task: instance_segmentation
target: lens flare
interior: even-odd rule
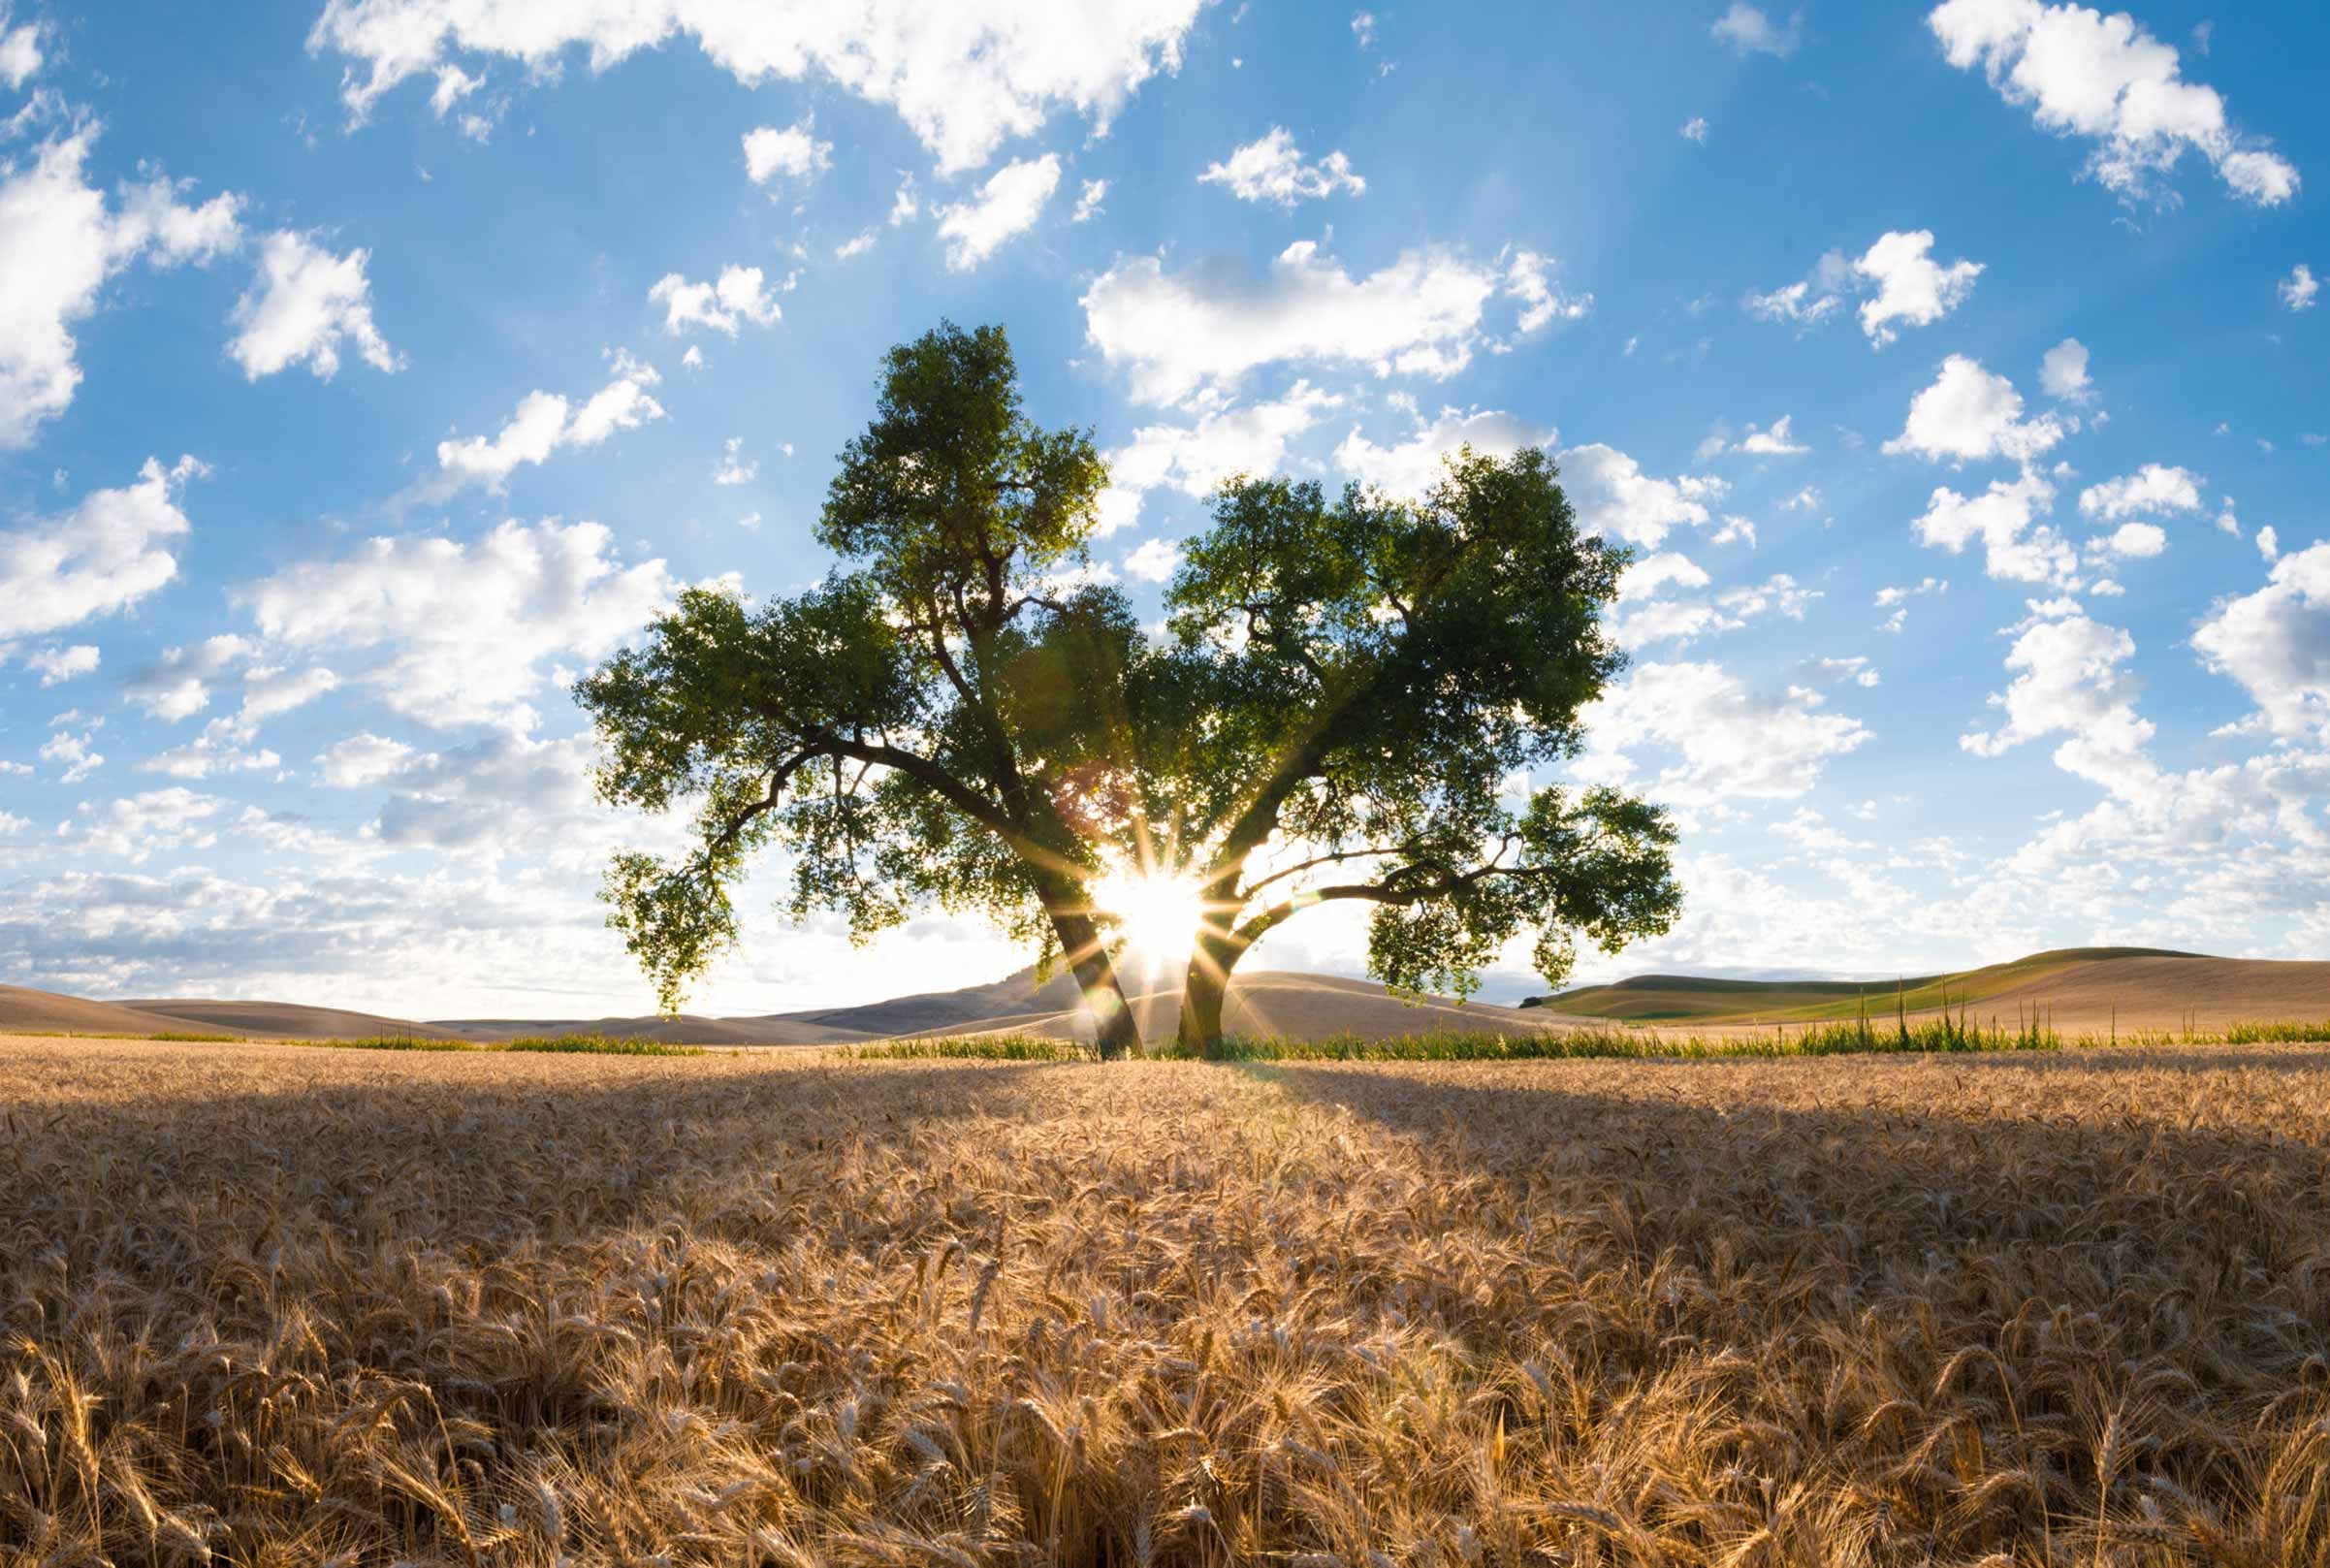
[[[1131,948],[1150,962],[1178,962],[1187,956],[1202,912],[1197,887],[1185,879],[1159,874],[1121,873],[1110,877],[1097,886],[1093,900],[1098,909],[1113,917]]]

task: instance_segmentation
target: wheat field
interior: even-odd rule
[[[811,1057],[606,1058],[19,1039],[0,1043],[0,1562],[483,1564],[2318,1564],[2330,1559],[2330,1075],[2300,1047],[1791,1060],[1347,1064],[847,1062]]]

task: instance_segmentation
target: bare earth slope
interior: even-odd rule
[[[1374,982],[1294,972],[1259,971],[1233,975],[1224,1020],[1228,1033],[1315,1039],[1345,1035],[1375,1040],[1441,1031],[1534,1034],[1591,1027],[1587,1021],[1545,1012],[1435,996],[1414,1007],[1388,995],[1384,986]],[[1025,1033],[1059,1039],[1089,1039],[1092,1030],[1078,1011],[1058,1011],[991,1018],[958,1028],[954,1033]],[[1175,1028],[1180,989],[1172,987],[1136,995],[1132,1001],[1146,1040],[1169,1039]]]
[[[1984,1015],[2011,1016],[2017,1008],[2043,1009],[2060,1033],[2108,1031],[2115,1021],[2121,1030],[2176,1030],[2187,1024],[2202,1032],[2239,1021],[2330,1019],[2330,962],[2247,960],[2196,957],[2106,959],[2057,972],[2028,984],[1995,994],[1972,1006]]]
[[[36,989],[0,985],[0,1032],[142,1036],[165,1032],[238,1033],[231,1029],[164,1019],[123,1004],[104,1003]]]
[[[292,1039],[341,1040],[399,1036],[410,1038],[452,1038],[452,1032],[425,1023],[344,1009],[274,1002],[194,999],[130,1000],[115,1005],[151,1017],[150,1029],[173,1030],[192,1028],[209,1032],[240,1032],[262,1037]]]

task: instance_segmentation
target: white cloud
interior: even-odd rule
[[[338,369],[340,343],[349,341],[365,362],[385,372],[397,371],[402,362],[375,328],[371,312],[370,286],[365,272],[369,253],[362,247],[336,257],[306,235],[279,230],[263,239],[254,284],[239,298],[231,319],[239,331],[227,350],[252,381],[303,362],[319,379],[330,379]]]
[[[1378,33],[1378,19],[1372,12],[1361,10],[1354,13],[1349,24],[1357,47],[1363,50],[1371,49],[1377,41]]]
[[[1731,47],[1741,56],[1757,51],[1783,58],[1794,53],[1802,41],[1802,13],[1792,14],[1785,28],[1776,28],[1765,12],[1743,0],[1735,1],[1710,29],[1711,36]]]
[[[240,243],[240,197],[226,192],[195,207],[180,202],[181,184],[159,176],[121,188],[113,205],[85,181],[83,167],[101,127],[85,119],[69,134],[46,141],[27,161],[0,161],[0,448],[25,446],[40,424],[69,407],[81,378],[74,328],[97,310],[105,283],[140,258],[158,268],[206,263]]]
[[[2023,630],[2004,660],[2015,679],[1990,701],[2005,713],[2005,722],[1993,731],[1970,731],[1961,737],[1962,748],[1977,755],[1995,756],[2027,741],[2060,731],[2071,734],[2056,753],[2059,766],[2093,780],[2139,758],[2154,728],[2137,715],[2133,704],[2140,685],[2120,666],[2134,655],[2135,644],[2126,631],[2095,623],[2080,613],[2039,619]]]
[[[1071,27],[1055,9],[1000,0],[834,0],[818,5],[776,6],[761,0],[559,0],[526,6],[440,0],[329,0],[308,37],[308,48],[350,57],[341,92],[355,118],[364,119],[385,92],[464,51],[517,58],[537,80],[549,78],[567,50],[584,48],[596,71],[683,34],[748,87],[774,77],[797,81],[817,75],[869,101],[893,107],[948,175],[978,166],[1006,139],[1035,134],[1057,109],[1073,109],[1102,130],[1140,85],[1158,73],[1177,71],[1182,45],[1205,0],[1106,0],[1079,9]]]
[[[103,725],[101,720],[91,723],[78,733],[58,727],[37,752],[42,760],[57,764],[61,769],[60,782],[69,784],[80,783],[105,763],[105,757],[92,749],[96,730]],[[51,721],[60,726],[74,716],[65,715]]]
[[[1061,175],[1061,162],[1055,153],[1036,159],[1014,161],[1002,168],[979,188],[975,199],[938,208],[938,232],[946,244],[946,264],[951,271],[972,271],[1012,239],[1032,229],[1057,188]]]
[[[1109,181],[1105,179],[1083,180],[1078,199],[1072,212],[1070,222],[1078,224],[1087,222],[1104,212],[1102,205],[1109,187]]]
[[[1154,256],[1121,260],[1091,286],[1082,298],[1090,338],[1108,365],[1130,372],[1133,396],[1148,402],[1180,402],[1206,389],[1226,396],[1250,369],[1278,361],[1362,365],[1381,376],[1407,374],[1445,378],[1463,368],[1481,342],[1484,309],[1504,284],[1504,269],[1478,264],[1443,247],[1409,250],[1380,272],[1356,278],[1307,240],[1287,246],[1259,282],[1229,262],[1203,263],[1168,275]]]
[[[0,80],[4,80],[11,90],[19,90],[42,67],[44,59],[41,48],[43,26],[38,20],[8,27],[8,9],[0,4]]]
[[[1932,491],[1927,511],[1911,525],[1921,542],[1958,553],[1977,538],[1984,545],[1986,573],[1995,579],[2039,583],[2067,583],[2077,566],[2076,554],[2055,529],[2034,520],[2051,510],[2057,494],[2052,484],[2028,468],[2014,482],[1993,481],[1985,493],[1969,497],[1945,487]]]
[[[1913,398],[1902,433],[1883,445],[1888,454],[1916,453],[1933,461],[1949,458],[1961,461],[2000,457],[2026,462],[2057,444],[2066,432],[2063,424],[2052,414],[2023,421],[2024,401],[2006,377],[1990,373],[1975,360],[1953,354],[1943,364],[1933,384]]]
[[[1578,517],[1580,531],[1650,549],[1657,548],[1672,528],[1686,526],[1703,528],[1711,521],[1708,502],[1720,499],[1727,488],[1721,480],[1710,476],[1679,476],[1671,480],[1645,475],[1635,459],[1603,443],[1591,443],[1559,453],[1564,488]]]
[[[1556,437],[1554,430],[1533,426],[1510,414],[1492,409],[1464,412],[1445,406],[1432,421],[1420,420],[1410,437],[1388,446],[1368,440],[1356,426],[1333,453],[1338,466],[1361,481],[1400,496],[1420,497],[1441,478],[1446,460],[1468,445],[1478,454],[1501,459],[1527,445],[1548,446]]]
[[[230,773],[272,770],[280,766],[281,757],[271,750],[254,747],[257,726],[249,718],[226,717],[211,720],[194,740],[147,758],[139,764],[140,771],[159,773],[181,779],[203,779]]]
[[[1706,596],[1663,598],[1666,588],[1704,586],[1708,580],[1705,571],[1673,553],[1661,553],[1631,568],[1621,578],[1621,606],[1612,623],[1612,637],[1620,647],[1630,651],[1666,642],[1678,649],[1703,636],[1738,629],[1762,617],[1774,614],[1801,622],[1811,601],[1822,596],[1818,592],[1804,589],[1789,574],[1776,574],[1761,584],[1740,586]]]
[[[364,666],[357,678],[392,712],[435,727],[486,722],[515,729],[529,728],[535,717],[525,701],[544,685],[543,662],[554,658],[594,660],[612,650],[672,597],[678,588],[660,560],[624,567],[612,556],[610,530],[596,523],[534,525],[510,520],[469,544],[432,537],[373,538],[343,560],[302,562],[237,593],[270,647],[294,653],[352,653]]]
[[[2224,102],[2214,89],[2181,79],[2178,49],[2154,38],[2128,14],[2106,15],[2074,3],[2046,5],[2040,0],[1945,0],[1927,17],[1950,63],[1963,70],[1981,65],[1994,87],[2009,102],[2029,108],[2038,126],[2059,136],[2079,136],[2095,144],[2087,170],[2112,191],[2142,197],[2188,149],[2201,153],[2239,196],[2264,206],[2292,198],[2300,182],[2297,168],[2274,154],[2244,143],[2228,127]]]
[[[1772,423],[1769,430],[1760,430],[1752,424],[1747,427],[1747,433],[1728,449],[1735,453],[1767,456],[1795,455],[1806,452],[1809,447],[1794,443],[1791,433],[1791,416],[1783,416]]]
[[[1931,256],[1935,238],[1930,230],[1885,232],[1857,258],[1835,249],[1823,254],[1809,277],[1766,293],[1749,292],[1744,303],[1749,312],[1761,319],[1791,322],[1808,330],[1840,311],[1850,294],[1863,295],[1858,313],[1865,334],[1876,349],[1887,346],[1899,337],[1897,323],[1922,327],[1942,319],[1967,298],[1984,267],[1963,257],[1944,268]]]
[[[139,864],[163,851],[184,848],[206,849],[216,844],[216,833],[210,822],[223,803],[178,785],[112,801],[101,813],[84,802],[75,820],[74,839],[80,849]]]
[[[1206,413],[1194,426],[1148,426],[1136,430],[1129,443],[1106,454],[1111,484],[1101,499],[1101,531],[1110,532],[1137,520],[1145,492],[1165,485],[1191,496],[1207,496],[1225,480],[1240,472],[1264,477],[1280,470],[1289,441],[1313,427],[1343,400],[1298,380],[1284,397],[1270,401],[1234,405]]]
[[[742,436],[731,436],[724,441],[723,454],[714,475],[714,484],[724,487],[748,484],[757,477],[758,460],[742,456]]]
[[[2297,264],[2289,277],[2277,283],[2277,294],[2282,304],[2293,313],[2314,307],[2320,284],[2306,264]]]
[[[2129,522],[2122,525],[2110,534],[2098,541],[2098,548],[2109,556],[2125,559],[2150,559],[2164,553],[2167,542],[2166,531],[2156,525],[2143,522]],[[2105,592],[2108,585],[2096,584],[2094,592]]]
[[[1708,120],[1703,116],[1694,116],[1683,122],[1678,134],[1683,138],[1704,145],[1708,139],[1709,128]]]
[[[813,136],[814,113],[783,130],[762,125],[746,133],[741,140],[749,178],[755,184],[766,185],[780,177],[812,182],[831,166],[832,144]]]
[[[1795,687],[1781,694],[1758,692],[1713,662],[1647,662],[1636,666],[1622,682],[1580,712],[1588,750],[1577,766],[1581,778],[1615,781],[1634,778],[1638,765],[1626,752],[1649,744],[1677,754],[1646,786],[1651,794],[1678,805],[1698,807],[1744,798],[1797,798],[1812,789],[1828,760],[1861,747],[1871,734],[1856,719],[1821,712],[1826,700],[1817,690]]]
[[[422,488],[422,495],[440,498],[473,483],[499,494],[518,465],[543,464],[558,450],[594,446],[618,431],[629,430],[663,417],[665,411],[648,390],[661,379],[653,368],[620,351],[613,356],[615,378],[578,407],[563,396],[536,390],[525,396],[495,437],[449,438],[437,444],[439,474]]]
[[[2090,352],[2078,339],[2067,337],[2047,351],[2041,362],[2040,378],[2042,390],[2059,400],[2083,401],[2091,395],[2091,384],[2089,371]]]
[[[212,689],[229,672],[250,660],[258,652],[256,645],[236,634],[220,634],[195,644],[172,647],[150,664],[135,672],[123,683],[126,697],[152,717],[176,722],[207,707]]]
[[[2278,560],[2280,554],[2277,531],[2271,525],[2259,527],[2255,538],[2255,543],[2261,557],[2269,564]]]
[[[1590,313],[1594,297],[1589,293],[1569,296],[1549,281],[1551,260],[1533,251],[1521,248],[1513,254],[1506,274],[1506,293],[1523,303],[1516,324],[1521,334],[1535,333],[1555,320],[1579,320]]]
[[[732,265],[723,268],[714,282],[690,282],[679,272],[666,273],[650,288],[648,299],[666,307],[665,332],[675,335],[700,326],[735,336],[742,322],[768,327],[782,317],[782,310],[760,268]]]
[[[2170,512],[2195,513],[2203,508],[2200,488],[2207,480],[2184,468],[2154,464],[2144,464],[2138,471],[2087,487],[2078,498],[2081,514],[2105,522]]]
[[[357,788],[376,784],[398,774],[416,753],[414,748],[393,739],[366,731],[338,740],[315,757],[318,782],[333,788]]]
[[[1160,584],[1169,581],[1182,562],[1183,555],[1179,543],[1162,538],[1151,538],[1143,542],[1124,558],[1121,568],[1125,576],[1135,581]]]
[[[2319,543],[2275,560],[2265,588],[2220,601],[2195,633],[2192,644],[2213,671],[2231,677],[2247,691],[2273,734],[2293,738],[2314,731],[2330,731],[2330,543]],[[2274,561],[2272,529],[2259,528],[2260,551]]]
[[[55,518],[31,520],[0,534],[0,640],[51,632],[129,607],[173,580],[177,566],[170,542],[190,528],[177,497],[185,480],[206,470],[189,456],[168,468],[149,457],[132,486],[89,492],[72,511]]]
[[[100,666],[101,651],[94,645],[75,645],[64,647],[46,647],[24,655],[23,663],[40,676],[40,685],[45,688],[93,672]]]
[[[1355,196],[1365,193],[1366,180],[1353,173],[1346,153],[1333,151],[1314,163],[1306,164],[1289,130],[1275,124],[1262,138],[1235,148],[1228,159],[1214,163],[1198,176],[1199,182],[1225,184],[1237,198],[1249,202],[1270,202],[1290,209],[1303,200],[1323,199],[1341,189]]]
[[[1895,321],[1923,327],[1940,319],[1966,298],[1983,270],[1982,265],[1963,258],[1944,268],[1930,255],[1935,239],[1931,231],[1887,232],[1853,266],[1856,274],[1876,284],[1878,293],[1861,304],[1859,315],[1865,334],[1880,348],[1896,340]]]

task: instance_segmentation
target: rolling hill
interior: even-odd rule
[[[2066,1034],[2219,1028],[2231,1022],[2330,1019],[2330,963],[2236,960],[2150,948],[2097,947],[2049,951],[1996,965],[1892,981],[1735,979],[1717,976],[1650,975],[1534,999],[1517,1008],[1434,997],[1411,1008],[1370,981],[1276,970],[1242,973],[1232,986],[1225,1021],[1232,1032],[1311,1038],[1341,1034],[1379,1039],[1442,1030],[1518,1033],[1630,1025],[1676,1033],[1720,1033],[1853,1016],[1864,1008],[1877,1018],[1964,1008],[1985,1022],[2037,1015]],[[471,1018],[421,1022],[364,1012],[272,1002],[176,999],[101,1002],[0,985],[0,1033],[117,1035],[204,1034],[319,1040],[388,1036],[493,1040],[571,1033],[726,1046],[823,1045],[924,1035],[1033,1034],[1054,1038],[1089,1037],[1072,981],[1063,974],[1039,984],[1030,969],[988,984],[904,996],[859,1006],[733,1017]],[[1155,984],[1133,990],[1132,1000],[1147,1040],[1171,1035],[1179,989]]]

